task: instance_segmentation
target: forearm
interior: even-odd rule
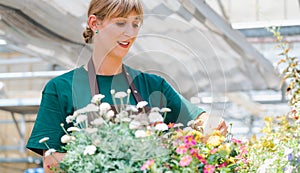
[[[53,172],[54,168],[56,171],[54,172],[57,172],[59,168],[59,163],[63,158],[65,155],[65,153],[64,153],[54,152],[56,153],[52,153],[52,155],[48,156],[44,156],[43,159],[43,164],[44,172],[47,173],[53,173],[54,171]],[[44,152],[45,154],[45,151]]]

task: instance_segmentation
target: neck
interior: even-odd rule
[[[95,70],[96,74],[101,75],[114,75],[118,74],[122,72],[122,58],[110,56],[109,55],[105,56],[101,56],[96,54],[98,53],[94,53],[93,56],[93,61],[95,68]]]

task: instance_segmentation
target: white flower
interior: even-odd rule
[[[267,173],[268,165],[263,164],[262,166],[261,164],[257,171],[257,173]]]
[[[191,127],[195,125],[195,121],[194,120],[190,120],[187,124],[187,126]]]
[[[276,138],[275,140],[274,138],[274,144],[276,144],[276,145],[280,143],[280,139]]]
[[[122,118],[121,121],[124,122],[130,122],[131,120],[131,118],[125,117],[126,118]]]
[[[86,128],[85,130],[86,132],[91,134],[92,133],[98,132],[96,131],[99,129],[95,128]]]
[[[134,118],[134,120],[139,122],[142,124],[140,125],[145,125],[145,126],[149,125],[149,119],[147,115],[143,114],[139,114],[135,116],[137,117]]]
[[[57,152],[56,151],[56,150],[52,148],[48,150],[45,152],[45,157],[46,157],[52,154],[53,153]]]
[[[83,153],[85,155],[89,154],[87,155],[91,155],[95,154],[96,150],[97,150],[96,146],[92,145],[89,145],[88,147],[87,145]]]
[[[135,137],[138,138],[142,138],[146,137],[146,132],[143,130],[137,130],[135,133]]]
[[[113,89],[110,91],[111,95],[114,95],[115,94],[115,90]]]
[[[94,104],[88,104],[87,106],[81,109],[79,109],[75,112],[80,115],[80,114],[84,114],[88,112],[94,112],[98,111],[98,106],[97,106]]]
[[[86,107],[79,109],[74,112],[75,113],[78,115],[75,117],[77,117],[82,114],[86,113]]]
[[[287,165],[286,169],[285,167],[284,173],[293,173],[294,169],[294,167],[290,165]],[[296,170],[295,169],[295,171],[296,171]]]
[[[127,93],[123,92],[119,92],[115,93],[115,98],[117,98],[121,99],[127,96]]]
[[[165,112],[163,113],[167,112],[171,112],[171,109],[167,108],[163,108],[159,111],[161,112]]]
[[[85,108],[86,112],[97,112],[99,110],[98,106],[97,106],[93,104],[88,104]]]
[[[293,152],[293,148],[285,148],[284,154],[287,156],[288,155],[292,153]]]
[[[94,95],[91,101],[91,102],[95,104],[99,104],[100,102],[105,96],[101,94],[96,94],[98,95]]]
[[[184,132],[188,132],[193,131],[193,128],[189,127],[185,127],[183,130]]]
[[[43,143],[49,140],[49,137],[45,137],[41,139],[40,138],[39,143]]]
[[[124,118],[128,118],[128,112],[124,111],[120,112],[120,113],[115,116],[120,119]]]
[[[70,115],[66,117],[66,122],[68,123],[72,123],[74,119],[74,116]]]
[[[160,131],[164,131],[168,130],[168,125],[164,123],[159,123],[161,124],[157,124],[155,127],[156,130]]]
[[[151,108],[151,112],[160,112],[160,108],[156,107],[152,107],[154,108]]]
[[[74,119],[79,115],[78,111],[74,111],[73,115]]]
[[[135,106],[129,105],[126,107],[126,111],[138,112],[138,110]]]
[[[179,127],[183,127],[184,125],[182,123],[178,123],[174,125],[174,128]]]
[[[87,120],[87,116],[85,115],[79,115],[78,117],[77,115],[76,122],[79,123],[83,122]]]
[[[272,165],[275,159],[276,158],[272,159],[266,159],[262,165],[258,168],[257,172],[260,173],[268,173],[270,168],[270,165]]]
[[[161,114],[157,112],[151,112],[148,117],[151,123],[162,122],[163,122],[164,119],[163,118]]]
[[[127,89],[127,94],[130,94],[131,92],[131,90],[129,89]]]
[[[132,120],[134,121],[131,121],[130,125],[129,123],[129,128],[132,129],[138,129],[141,125],[142,124],[138,121]]]
[[[69,132],[73,132],[75,131],[79,132],[81,130],[77,127],[70,127],[66,130]]]
[[[109,103],[103,102],[105,103],[101,103],[100,108],[100,110],[106,112],[111,109],[111,107]]]
[[[104,116],[105,119],[108,120],[109,120],[113,118],[115,113],[113,112],[115,111],[109,110]]]
[[[91,124],[96,125],[100,125],[104,123],[105,122],[103,118],[99,117],[101,118],[96,118],[95,120],[91,122]]]
[[[64,143],[69,143],[72,139],[72,137],[71,136],[66,134],[67,135],[62,136],[61,138],[61,142]]]
[[[138,108],[142,108],[146,106],[148,103],[147,101],[140,101],[137,105],[136,107]]]
[[[93,142],[93,144],[97,146],[98,145],[102,142],[98,139],[95,139]]]

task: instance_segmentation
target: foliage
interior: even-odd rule
[[[249,153],[248,157],[249,163],[245,172],[258,172],[262,173],[264,172],[268,173],[291,172],[300,172],[300,121],[293,121],[285,116],[281,116],[275,118],[265,117],[265,126],[262,131],[265,135],[259,139],[253,137],[249,145]]]
[[[281,87],[286,81],[287,83],[286,92],[290,98],[289,102],[291,106],[295,105],[300,99],[300,71],[299,60],[297,57],[289,55],[290,49],[288,43],[283,40],[283,36],[281,36],[280,29],[280,28],[273,27],[268,29],[273,35],[276,39],[278,43],[277,47],[279,48],[280,52],[278,55],[282,58],[277,62],[277,66],[281,65],[285,67],[284,68],[281,72],[282,77]]]
[[[97,95],[92,99],[92,103],[82,109],[75,111],[73,115],[68,116],[65,120],[69,123],[73,123],[75,127],[71,127],[66,130],[62,127],[65,131],[66,135],[61,138],[62,142],[68,144],[63,148],[68,152],[60,164],[60,170],[70,173],[75,172],[91,173],[98,172],[149,172],[153,173],[172,172],[203,172],[207,173],[218,172],[222,173],[233,172],[237,172],[243,164],[247,162],[247,150],[240,140],[234,139],[229,134],[226,139],[219,131],[214,131],[214,133],[204,137],[201,132],[194,130],[197,122],[193,121],[189,122],[188,127],[184,128],[182,124],[168,124],[163,123],[167,112],[172,111],[167,108],[152,108],[151,111],[146,113],[145,108],[147,102],[141,102],[134,106],[123,104],[127,96],[127,103],[130,92],[121,92],[115,93],[113,90],[112,94],[114,102],[119,98],[121,105],[116,108],[116,113],[111,110],[111,106],[107,103],[99,103],[104,95]],[[49,148],[48,155],[56,151]],[[47,139],[42,141],[46,144]]]

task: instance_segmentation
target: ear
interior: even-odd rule
[[[98,29],[97,26],[98,21],[96,16],[94,15],[90,15],[88,18],[88,24],[92,31],[93,29],[94,32]]]

